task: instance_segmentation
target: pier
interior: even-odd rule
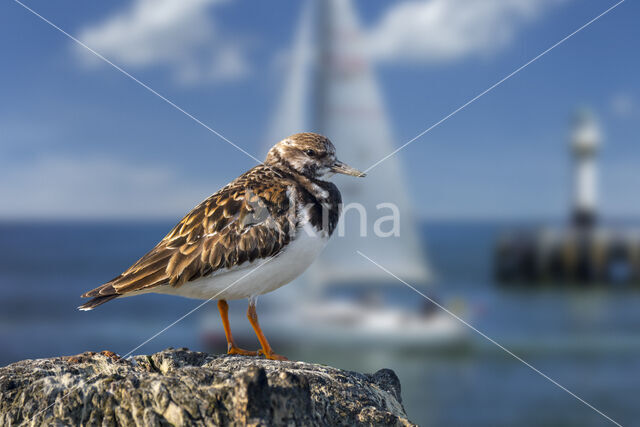
[[[570,219],[565,227],[543,226],[536,228],[523,228],[504,231],[498,238],[494,250],[494,275],[500,283],[509,285],[518,284],[526,285],[597,284],[631,284],[640,285],[640,230],[622,226],[618,227],[604,226],[599,223],[597,207],[598,184],[597,154],[601,145],[601,133],[594,116],[589,111],[583,111],[576,115],[570,139],[570,145],[573,161],[573,198]]]

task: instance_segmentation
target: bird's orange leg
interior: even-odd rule
[[[262,347],[262,349],[258,353],[264,355],[267,359],[278,360],[288,360],[286,357],[276,354],[273,351],[262,331],[259,324],[255,304],[250,301],[249,306],[247,312],[247,316],[253,328]]]
[[[218,300],[218,308],[220,312],[227,342],[228,346],[227,354],[232,354],[254,356],[258,355],[258,351],[250,351],[242,349],[236,346],[231,332],[228,317],[228,305],[226,300]]]

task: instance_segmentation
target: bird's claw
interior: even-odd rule
[[[251,351],[247,350],[234,346],[230,346],[228,349],[227,354],[232,355],[254,356],[256,356],[261,353],[257,351]]]
[[[284,356],[276,354],[277,353],[271,352],[273,351],[267,353],[263,350],[258,350],[258,354],[263,356],[267,359],[273,360],[288,361],[289,359]]]

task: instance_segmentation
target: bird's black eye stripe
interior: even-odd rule
[[[306,149],[308,150],[304,150],[304,153],[309,156],[311,157],[315,157],[316,155],[316,151],[312,149]]]

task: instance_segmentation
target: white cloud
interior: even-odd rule
[[[614,94],[610,100],[610,109],[613,114],[618,118],[623,119],[627,119],[632,117],[637,114],[638,110],[636,103],[632,95],[626,92],[621,92]]]
[[[50,156],[18,165],[2,164],[2,181],[5,185],[0,186],[0,217],[7,218],[92,218],[96,219],[111,218],[161,218],[174,217],[186,212],[218,188],[217,184],[197,186],[172,172],[172,168],[125,163],[109,158],[95,156],[71,158]]]
[[[210,15],[210,7],[224,2],[226,0],[135,0],[127,9],[123,10],[95,25],[84,29],[78,38],[90,47],[116,63],[125,67],[144,68],[154,66],[163,66],[168,68],[176,80],[185,83],[195,83],[225,81],[237,79],[246,76],[250,69],[242,47],[224,36]],[[87,58],[90,53],[85,53],[83,58]]]
[[[199,63],[193,61],[185,62],[177,71],[176,77],[179,82],[186,84],[196,84],[202,82],[217,82],[235,80],[245,76],[249,74],[249,67],[245,58],[240,50],[234,47],[224,46],[219,49],[211,60],[207,62]]]
[[[536,18],[547,8],[564,0],[423,0],[397,3],[390,7],[378,24],[373,27],[368,35],[368,48],[373,58],[382,61],[410,61],[424,63],[443,63],[474,55],[486,55],[508,45],[521,25]]]

